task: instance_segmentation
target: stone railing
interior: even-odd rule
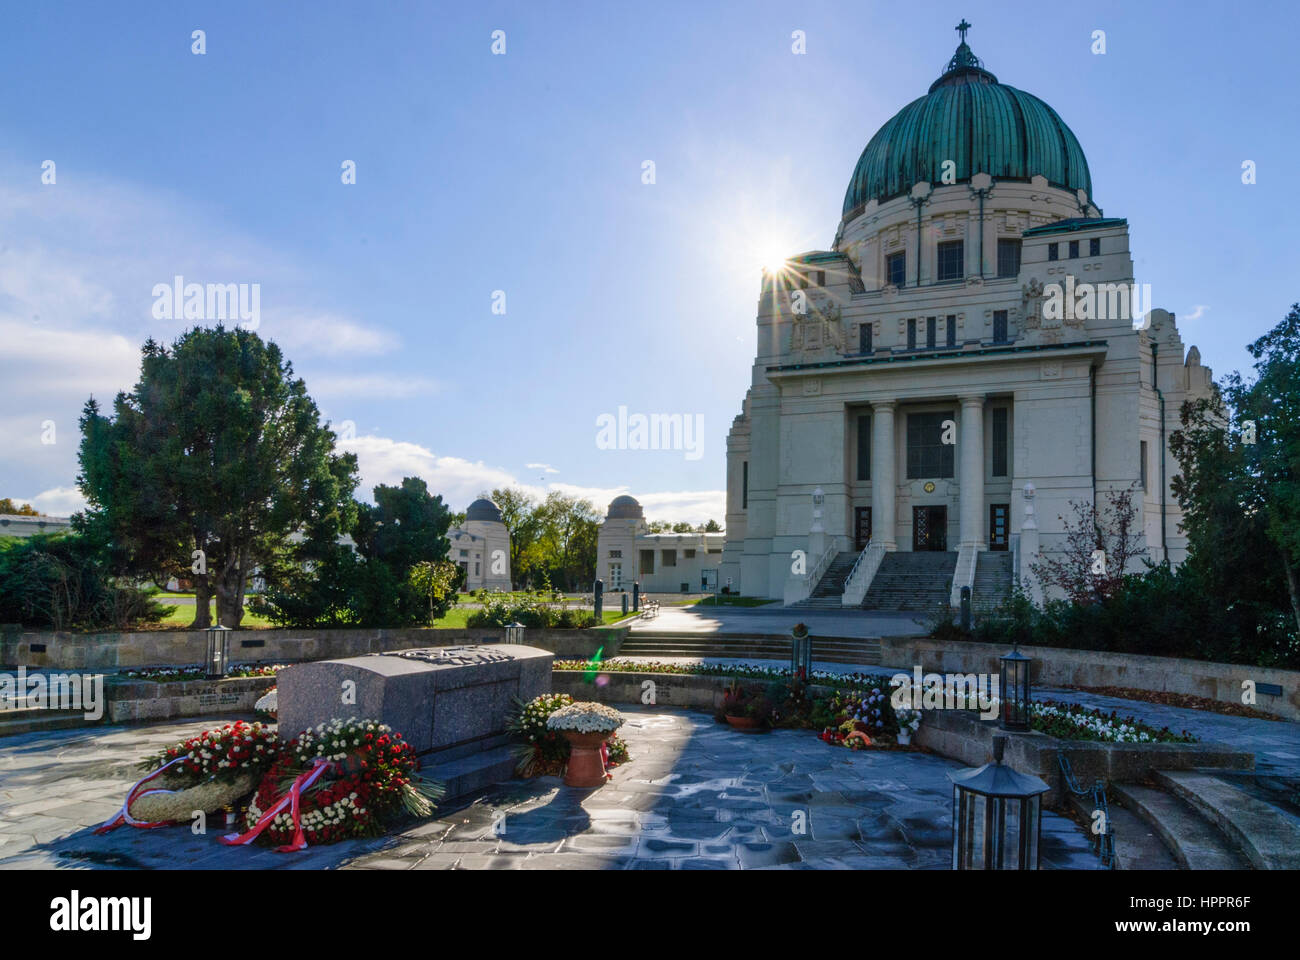
[[[830,565],[838,551],[838,537],[831,537],[826,549],[806,575],[788,577],[784,586],[783,603],[787,606],[808,598],[816,587],[822,576]]]
[[[844,591],[841,602],[844,607],[855,607],[860,606],[886,554],[886,549],[882,543],[871,541],[861,552],[844,585]]]
[[[1300,721],[1300,670],[1257,667],[1150,655],[1026,645],[1019,646],[1020,651],[1031,658],[1030,675],[1033,686],[1062,686],[1087,688],[1116,687],[1192,695],[1241,706],[1245,681],[1252,681],[1255,695],[1254,709],[1289,720]],[[925,672],[998,675],[1000,657],[1008,651],[1004,645],[969,642],[948,642],[920,636],[880,637],[880,662],[904,668],[920,665]]]
[[[974,544],[964,544],[959,547],[958,556],[953,576],[950,598],[950,606],[959,609],[961,600],[961,590],[963,586],[971,588],[972,597],[979,550]]]

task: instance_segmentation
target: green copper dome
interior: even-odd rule
[[[996,180],[1027,180],[1041,173],[1052,185],[1073,191],[1080,188],[1092,195],[1088,164],[1077,139],[1055,111],[1040,99],[996,80],[964,42],[965,30],[959,27],[964,37],[944,74],[932,85],[927,95],[910,103],[880,128],[861,155],[846,193],[843,209],[846,218],[871,199],[882,202],[908,192],[915,183],[925,181],[942,186],[945,160],[955,161],[955,182],[968,181],[974,173],[986,172]]]

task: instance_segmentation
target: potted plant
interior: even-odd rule
[[[570,754],[564,780],[565,785],[577,787],[594,787],[603,785],[607,778],[602,747],[624,721],[623,715],[611,707],[595,702],[575,702],[552,712],[546,721],[548,729],[562,734],[570,743]]]
[[[735,729],[748,730],[759,730],[764,729],[772,713],[771,703],[761,691],[745,688],[734,680],[726,690],[721,711],[722,719]]]
[[[907,745],[911,743],[912,734],[918,729],[921,722],[921,711],[911,708],[901,707],[894,712],[899,728],[897,742],[901,745]]]

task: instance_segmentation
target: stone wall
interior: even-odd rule
[[[1178,658],[1036,646],[1021,646],[1021,651],[1032,658],[1031,681],[1035,684],[1086,687],[1114,686],[1193,695],[1240,705],[1243,681],[1281,686],[1283,694],[1274,696],[1256,692],[1255,709],[1290,720],[1300,720],[1300,671],[1227,664]],[[968,642],[950,642],[915,636],[880,638],[881,663],[906,670],[919,663],[926,672],[998,675],[998,658],[1008,651],[1005,646]]]
[[[215,680],[202,680],[167,682],[137,681],[115,681],[105,684],[105,695],[107,702],[106,721],[113,723],[138,722],[176,718],[231,714],[251,714],[257,700],[276,684],[275,677],[250,677]]]
[[[1051,787],[1043,802],[1052,806],[1058,806],[1066,788],[1058,757],[1066,756],[1077,784],[1086,789],[1097,779],[1109,782],[1135,782],[1148,779],[1154,770],[1186,770],[1198,768],[1254,769],[1254,755],[1218,743],[1112,743],[1097,741],[1062,740],[1033,731],[1008,733],[1003,762],[1017,771],[1040,777]],[[984,720],[972,711],[926,710],[913,742],[941,755],[976,767],[992,760],[992,737],[1000,731],[996,720]]]
[[[204,631],[179,631],[81,634],[68,632],[6,632],[0,636],[0,667],[18,667],[112,671],[139,667],[199,664],[206,660],[206,637]],[[505,632],[499,629],[280,629],[232,631],[230,662],[282,662],[348,658],[365,654],[420,647],[502,642]],[[525,644],[552,651],[559,658],[589,658],[602,646],[604,658],[615,655],[628,631],[625,626],[575,630],[524,630]]]

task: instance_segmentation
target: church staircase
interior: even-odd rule
[[[972,592],[972,608],[976,613],[987,614],[993,613],[1001,603],[1010,597],[1013,581],[1012,553],[1008,552],[981,551],[978,555],[975,577]]]
[[[957,552],[912,552],[899,551],[886,554],[863,600],[862,608],[871,610],[894,611],[933,611],[938,607],[949,603],[952,580],[957,560]]]
[[[844,585],[856,562],[859,553],[851,551],[837,553],[809,597],[790,605],[790,608],[842,610],[842,597],[844,590]]]

